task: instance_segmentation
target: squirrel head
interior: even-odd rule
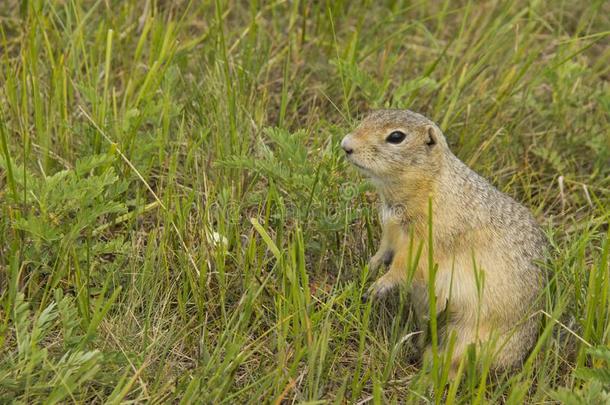
[[[433,122],[422,115],[408,110],[395,110],[385,109],[374,111],[364,118],[357,128],[343,138],[341,145],[349,161],[373,179],[383,183],[394,180],[401,182],[406,178],[423,175],[428,176],[438,171],[442,162],[442,157],[448,149],[447,143],[441,131]]]

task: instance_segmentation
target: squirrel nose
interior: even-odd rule
[[[347,136],[345,137],[344,137],[341,143],[341,146],[342,148],[345,152],[348,155],[352,154],[354,150],[352,146],[351,146]]]

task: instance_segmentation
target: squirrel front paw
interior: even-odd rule
[[[375,254],[369,261],[368,265],[369,271],[375,271],[379,269],[382,265],[389,266],[391,263],[394,256],[392,250],[388,251],[380,251]]]
[[[383,262],[382,257],[383,256],[378,253],[373,256],[370,259],[368,263],[368,267],[369,271],[377,271],[381,266]]]
[[[394,277],[390,273],[386,273],[372,284],[367,291],[363,296],[363,301],[366,301],[370,299],[379,299],[384,297],[389,292],[400,284],[400,280]]]

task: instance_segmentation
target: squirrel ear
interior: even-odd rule
[[[432,126],[428,126],[427,128],[426,141],[426,145],[430,147],[432,147],[437,144],[438,139],[437,138],[438,136],[434,127]]]

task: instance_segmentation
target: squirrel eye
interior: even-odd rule
[[[394,144],[398,144],[402,142],[406,137],[406,134],[400,131],[392,131],[394,132],[390,133],[386,139],[387,142]]]

